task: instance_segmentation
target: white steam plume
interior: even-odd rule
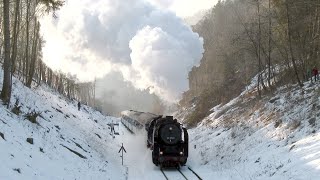
[[[188,88],[187,74],[194,65],[198,65],[203,53],[203,40],[195,33],[179,18],[172,12],[157,8],[143,0],[84,0],[80,1],[74,0],[68,0],[66,4],[58,13],[58,20],[48,16],[42,19],[42,32],[46,41],[44,49],[44,59],[52,68],[75,74],[83,81],[91,80],[95,77],[101,77],[112,70],[116,70],[123,73],[125,80],[132,82],[135,87],[141,89],[149,89],[167,101],[175,102],[180,98],[180,94]]]
[[[204,10],[207,10],[213,7],[218,1],[219,0],[147,0],[150,2],[155,5],[159,7],[166,8],[174,12],[180,17],[186,18],[187,17],[191,17],[197,13],[198,13]]]

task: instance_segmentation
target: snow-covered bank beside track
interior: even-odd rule
[[[83,105],[78,112],[77,102],[68,100],[44,85],[30,89],[24,86],[21,82],[14,78],[13,83],[12,103],[19,99],[19,104],[21,112],[19,116],[11,112],[12,107],[8,109],[0,104],[0,131],[5,138],[0,137],[0,179],[8,180],[15,179],[35,180],[56,179],[125,179],[125,170],[122,166],[117,156],[119,145],[117,139],[109,135],[108,123],[119,120],[113,117],[107,117],[87,106]],[[36,119],[38,124],[32,123],[26,119],[25,115],[33,111],[41,113]],[[33,144],[27,143],[26,138],[33,138]]]
[[[310,82],[306,82],[302,90],[296,85],[280,88],[272,94],[264,96],[262,99],[256,98],[254,86],[250,87],[238,97],[226,104],[214,107],[211,114],[201,122],[197,128],[189,130],[190,138],[190,155],[189,162],[194,169],[207,179],[217,174],[218,177],[226,177],[226,179],[314,179],[320,179],[320,101],[320,83],[311,84]]]

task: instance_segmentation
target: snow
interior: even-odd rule
[[[83,105],[80,112],[77,108],[77,102],[68,100],[44,85],[39,86],[32,89],[26,88],[21,82],[14,78],[13,90],[13,103],[18,97],[21,107],[22,115],[15,115],[3,106],[0,106],[0,132],[4,133],[5,141],[0,137],[0,179],[72,179],[124,179],[124,171],[117,156],[120,145],[116,136],[115,140],[109,133],[107,123],[119,121],[117,118],[104,116],[98,112],[87,106]],[[23,115],[34,110],[42,113],[37,119],[39,125],[29,122]],[[86,157],[86,159],[81,158],[64,147],[68,147]],[[34,139],[34,145],[30,144],[25,140],[30,137]]]
[[[261,99],[256,98],[256,86],[252,84],[238,97],[224,105],[219,105],[212,108],[212,113],[200,123],[198,127],[189,131],[191,139],[190,146],[193,150],[190,154],[190,159],[195,159],[193,167],[206,179],[210,179],[216,172],[220,178],[231,179],[320,179],[320,133],[319,112],[320,108],[319,103],[319,81],[314,84],[306,81],[302,90],[296,85],[279,88],[272,95],[267,95]]]
[[[18,80],[14,78],[12,102],[19,98],[22,113],[18,115],[11,112],[12,106],[8,109],[0,104],[0,132],[4,134],[5,140],[0,137],[0,179],[10,180],[23,179],[29,180],[64,179],[140,179],[152,180],[164,179],[162,172],[152,163],[151,152],[146,146],[146,133],[144,129],[133,135],[125,129],[121,124],[114,129],[121,135],[115,136],[111,133],[108,124],[120,122],[120,118],[105,116],[84,104],[78,112],[77,102],[66,99],[45,85],[35,86],[31,89],[27,88]],[[251,84],[236,98],[226,104],[221,104],[211,108],[211,114],[207,117],[194,129],[189,129],[189,155],[187,166],[181,168],[182,173],[190,179],[198,179],[188,168],[189,166],[203,179],[241,180],[246,179],[320,179],[320,125],[319,121],[320,111],[320,82],[315,83],[305,82],[302,89],[295,85],[284,86],[260,99],[256,97],[256,81],[254,78]],[[169,179],[185,179],[177,170],[165,168],[164,172]],[[37,120],[38,124],[33,124],[23,116],[33,111],[41,113]],[[124,164],[122,167],[119,150],[122,142],[126,151],[124,155]],[[30,137],[34,139],[34,144],[30,144],[25,140]],[[82,158],[69,150],[75,151],[86,158]],[[2,71],[0,76],[2,80]]]

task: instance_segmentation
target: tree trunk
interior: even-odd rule
[[[268,17],[269,21],[269,29],[268,44],[268,85],[270,89],[271,87],[271,34],[272,36],[271,27],[271,4],[270,2],[271,0],[268,1],[269,19]]]
[[[48,81],[47,81],[50,87],[52,88],[53,86],[52,71],[49,67],[48,70]]]
[[[1,98],[5,104],[9,105],[10,101],[11,91],[11,82],[12,84],[11,77],[11,68],[10,49],[10,29],[9,4],[9,0],[3,0],[3,18],[4,38],[4,56],[5,54],[4,62],[4,66],[3,64],[4,70],[3,85],[0,97],[2,97]]]
[[[39,35],[39,28],[40,26],[36,19],[35,17],[35,19],[34,36],[32,37],[34,37],[32,49],[32,56],[30,61],[30,65],[29,72],[26,85],[27,87],[31,88],[31,86],[35,70],[35,66],[37,58],[37,51]]]
[[[25,75],[24,73],[25,77],[25,82],[29,81],[28,80],[29,68],[28,69],[29,63],[29,29],[30,21],[29,23],[30,9],[30,4],[29,0],[26,0],[27,6],[26,23],[26,41],[25,58]]]
[[[261,65],[262,67],[261,58],[261,28],[260,11],[260,4],[259,4],[260,2],[261,1],[257,0],[257,4],[258,16],[258,69],[259,73],[258,78],[258,91],[260,98],[261,96],[261,92],[260,83],[264,84],[263,83],[262,77],[261,70],[262,72]]]
[[[291,59],[294,70],[296,78],[300,87],[303,87],[303,85],[300,80],[297,67],[293,53],[292,46],[292,41],[291,26],[290,15],[288,1],[290,0],[286,0],[285,5],[286,5],[287,21],[288,34],[289,50],[290,48]]]
[[[39,60],[38,63],[38,77],[39,75],[38,80],[38,84],[40,84],[44,77],[43,76],[43,64],[41,60]],[[40,46],[41,46],[40,42],[39,45]]]
[[[16,63],[17,51],[17,44],[19,31],[18,31],[20,19],[19,18],[20,10],[19,12],[20,6],[20,0],[16,0],[15,11],[14,30],[13,28],[13,37],[12,52],[11,56],[12,66],[12,74],[14,73],[16,68],[15,68],[16,66],[15,61]]]

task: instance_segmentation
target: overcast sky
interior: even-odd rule
[[[191,16],[200,11],[213,7],[217,0],[96,0],[68,0],[57,14],[58,18],[56,19],[49,15],[42,18],[41,23],[41,30],[46,43],[43,49],[44,61],[55,70],[61,70],[67,73],[75,74],[82,81],[92,81],[95,77],[102,78],[111,71],[116,71],[122,73],[124,81],[131,82],[135,88],[143,90],[148,89],[166,101],[175,102],[180,98],[182,92],[188,90],[188,83],[187,76],[192,67],[199,65],[203,52],[203,39],[188,26],[182,19]],[[114,82],[108,82],[109,87]]]

